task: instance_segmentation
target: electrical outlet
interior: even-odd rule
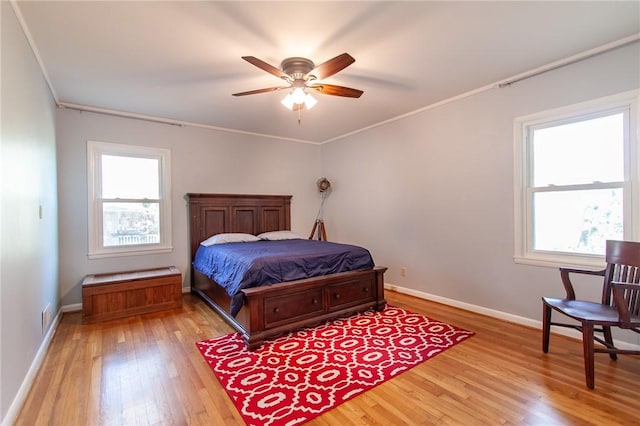
[[[401,278],[402,277],[406,277],[407,273],[407,269],[406,267],[402,267],[400,271]]]
[[[42,332],[44,334],[50,321],[50,304],[47,304],[47,305],[42,312],[41,316]]]

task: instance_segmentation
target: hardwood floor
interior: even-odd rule
[[[476,332],[475,336],[424,363],[314,419],[308,425],[390,425],[411,424],[434,425],[589,425],[640,424],[640,400],[638,394],[640,379],[640,356],[619,356],[617,362],[610,361],[606,354],[596,354],[596,389],[592,391],[585,387],[581,342],[552,334],[549,354],[542,354],[540,331],[393,292],[386,292],[388,303]],[[42,366],[15,425],[243,425],[243,421],[196,348],[194,342],[231,332],[231,328],[194,296],[185,294],[183,308],[95,324],[81,325],[81,313],[64,314]]]

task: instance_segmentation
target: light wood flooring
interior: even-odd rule
[[[540,331],[393,292],[386,292],[388,303],[473,331],[476,335],[426,362],[312,420],[309,425],[535,425],[623,425],[640,424],[640,356],[619,356],[617,362],[610,361],[606,354],[596,354],[596,390],[586,389],[580,341],[552,334],[549,354],[542,354]],[[194,296],[185,294],[183,309],[82,326],[80,313],[64,314],[16,425],[243,425],[243,421],[196,348],[194,342],[232,332],[231,328]]]

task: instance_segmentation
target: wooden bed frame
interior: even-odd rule
[[[381,310],[387,305],[384,296],[384,266],[368,270],[340,273],[295,281],[244,289],[244,305],[235,317],[230,314],[231,298],[221,286],[198,271],[191,269],[191,291],[200,297],[242,335],[250,350],[257,349],[264,340],[290,331],[370,309]],[[239,232],[257,235],[263,232],[279,230],[290,230],[290,212],[291,196],[271,195],[203,194],[190,193],[186,195],[188,201],[190,224],[190,251],[192,260],[201,241],[215,234],[231,232]]]

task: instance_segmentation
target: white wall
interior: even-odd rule
[[[58,285],[57,197],[56,188],[55,106],[39,67],[20,27],[10,4],[4,0],[1,4],[1,124],[1,198],[0,259],[1,263],[0,298],[0,419],[4,420],[43,342],[45,334],[42,329],[41,312],[49,304],[53,319],[59,308]],[[41,205],[43,214],[41,219],[38,211]]]
[[[564,295],[557,269],[514,264],[513,151],[513,122],[515,117],[621,92],[640,87],[640,46],[635,44],[526,80],[504,89],[494,89],[441,106],[322,146],[324,172],[335,186],[327,205],[325,219],[335,238],[361,244],[371,249],[377,264],[389,267],[385,281],[416,292],[454,300],[534,320],[541,319],[541,295]],[[585,295],[598,299],[601,295],[594,290]],[[406,278],[399,275],[402,267],[408,268]]]
[[[189,287],[188,223],[185,194],[190,192],[213,193],[280,194],[292,195],[292,229],[304,235],[310,233],[319,203],[319,198],[315,183],[320,174],[320,146],[296,143],[194,127],[183,127],[59,108],[57,115],[57,137],[60,209],[60,286],[63,306],[81,303],[81,280],[87,274],[175,265],[183,272],[183,287]],[[148,256],[131,256],[88,260],[87,254],[87,181],[86,145],[87,140],[167,148],[171,150],[171,169],[173,240],[173,253]]]

